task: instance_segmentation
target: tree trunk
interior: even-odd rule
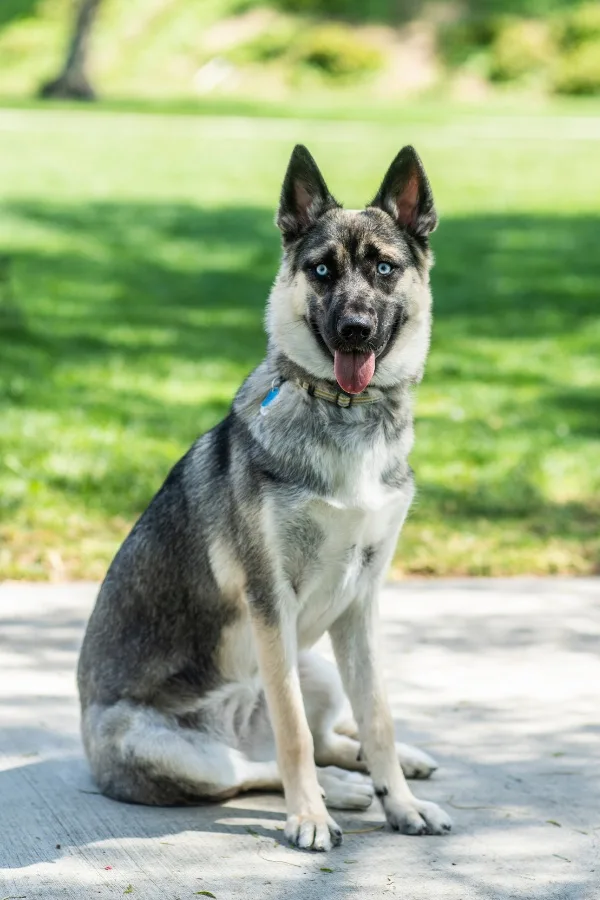
[[[58,77],[42,85],[39,92],[40,96],[46,98],[62,98],[84,100],[94,100],[97,96],[86,74],[86,62],[90,36],[95,19],[102,0],[79,0],[73,33],[69,46],[64,66]]]

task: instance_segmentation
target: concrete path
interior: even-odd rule
[[[461,581],[410,583],[387,589],[383,601],[383,659],[399,737],[421,745],[438,758],[440,769],[430,782],[414,784],[418,795],[441,802],[454,817],[455,831],[446,838],[410,838],[385,831],[378,806],[361,815],[336,815],[346,832],[343,846],[327,855],[302,854],[282,844],[283,805],[280,797],[253,795],[221,805],[187,809],[154,809],[118,804],[99,795],[88,774],[79,741],[74,669],[78,647],[95,592],[94,586],[0,585],[0,898],[113,898],[129,895],[150,900],[183,900],[197,895],[268,900],[399,897],[405,900],[492,898],[499,900],[599,900],[600,892],[600,580],[575,580]]]

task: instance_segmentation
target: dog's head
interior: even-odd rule
[[[429,342],[431,297],[429,289],[429,271],[432,261],[427,238],[438,224],[431,189],[420,159],[412,147],[404,147],[392,163],[373,201],[363,211],[344,210],[330,193],[315,162],[305,147],[298,145],[292,154],[282,188],[277,224],[282,234],[284,251],[282,265],[270,297],[267,319],[269,335],[278,350],[315,378],[337,382],[349,394],[360,394],[370,383],[384,388],[406,381],[418,381],[422,375]]]

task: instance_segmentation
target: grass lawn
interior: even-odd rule
[[[430,174],[443,223],[434,237],[437,264],[433,276],[436,316],[427,376],[418,393],[416,446],[412,459],[420,491],[396,555],[397,574],[501,574],[597,571],[600,560],[600,319],[598,315],[600,220],[600,124],[574,105],[573,116],[492,117],[407,110],[371,123],[152,115],[98,111],[0,109],[0,577],[101,577],[119,541],[193,438],[224,415],[236,387],[264,353],[262,311],[279,257],[278,235],[272,223],[279,186],[292,145],[301,140],[313,150],[334,192],[351,208],[369,199],[392,156],[404,142],[417,145]]]

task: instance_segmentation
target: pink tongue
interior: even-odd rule
[[[347,353],[336,351],[334,358],[334,374],[339,385],[347,394],[358,394],[365,390],[373,376],[375,368],[375,356],[373,352],[367,353]]]

